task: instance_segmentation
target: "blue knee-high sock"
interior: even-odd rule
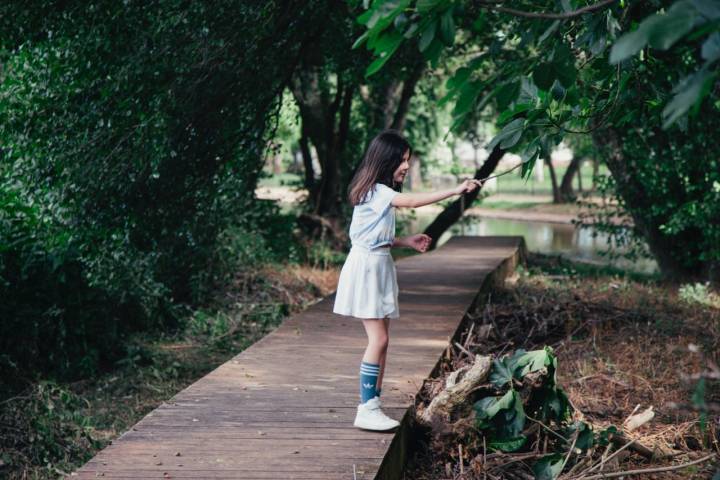
[[[361,362],[360,373],[360,391],[361,403],[364,403],[376,396],[376,386],[380,368],[379,364],[374,364],[363,362]]]

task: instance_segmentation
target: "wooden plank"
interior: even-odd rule
[[[73,474],[73,478],[149,478],[278,479],[399,478],[411,433],[405,417],[424,379],[432,372],[482,285],[508,272],[508,262],[516,261],[522,240],[510,237],[456,237],[435,252],[398,261],[401,318],[391,321],[387,371],[383,387],[383,402],[386,413],[404,421],[396,433],[365,432],[352,427],[358,400],[358,368],[366,340],[362,326],[357,320],[332,314],[333,295],[284,321],[279,328],[161,405]]]

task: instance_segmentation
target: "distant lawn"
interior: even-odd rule
[[[302,185],[304,179],[300,175],[292,173],[282,173],[280,174],[270,175],[270,176],[261,178],[258,183],[258,187],[274,187],[285,186],[292,187]]]
[[[507,199],[493,201],[493,197],[491,196],[481,200],[483,201],[473,206],[485,208],[501,210],[513,210],[530,209],[538,206],[547,204],[547,202],[528,202],[518,201],[518,202]]]
[[[543,182],[537,181],[534,174],[527,180],[523,179],[515,172],[503,176],[497,179],[497,189],[493,193],[501,194],[508,193],[536,195],[541,194],[547,195],[552,194],[552,187],[551,178],[547,166],[543,165],[544,173]],[[303,176],[293,173],[267,174],[259,180],[258,187],[294,187],[301,186],[303,182]],[[491,200],[484,200],[482,204],[490,208],[515,209],[536,206],[533,202],[520,203],[510,202],[506,205],[501,206],[501,202],[494,202],[490,205]],[[588,163],[581,168],[583,190],[588,191],[592,185],[592,166]],[[555,167],[558,185],[567,169],[566,167]],[[606,167],[601,165],[600,174],[608,174]],[[578,190],[577,176],[573,182],[573,189]],[[502,169],[498,168],[494,174],[502,173]],[[428,184],[421,191],[430,190]]]

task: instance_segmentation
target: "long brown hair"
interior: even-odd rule
[[[404,154],[408,152],[412,155],[412,148],[405,138],[396,130],[384,130],[371,141],[363,159],[353,177],[348,189],[349,203],[354,206],[360,204],[375,183],[381,183],[397,191],[401,191],[402,184],[396,186],[392,175],[402,162]]]

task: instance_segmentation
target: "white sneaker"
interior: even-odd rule
[[[354,422],[354,426],[361,429],[381,431],[390,430],[396,428],[401,424],[397,421],[392,419],[385,415],[380,408],[380,400],[377,396],[363,404],[358,405],[356,418]]]

